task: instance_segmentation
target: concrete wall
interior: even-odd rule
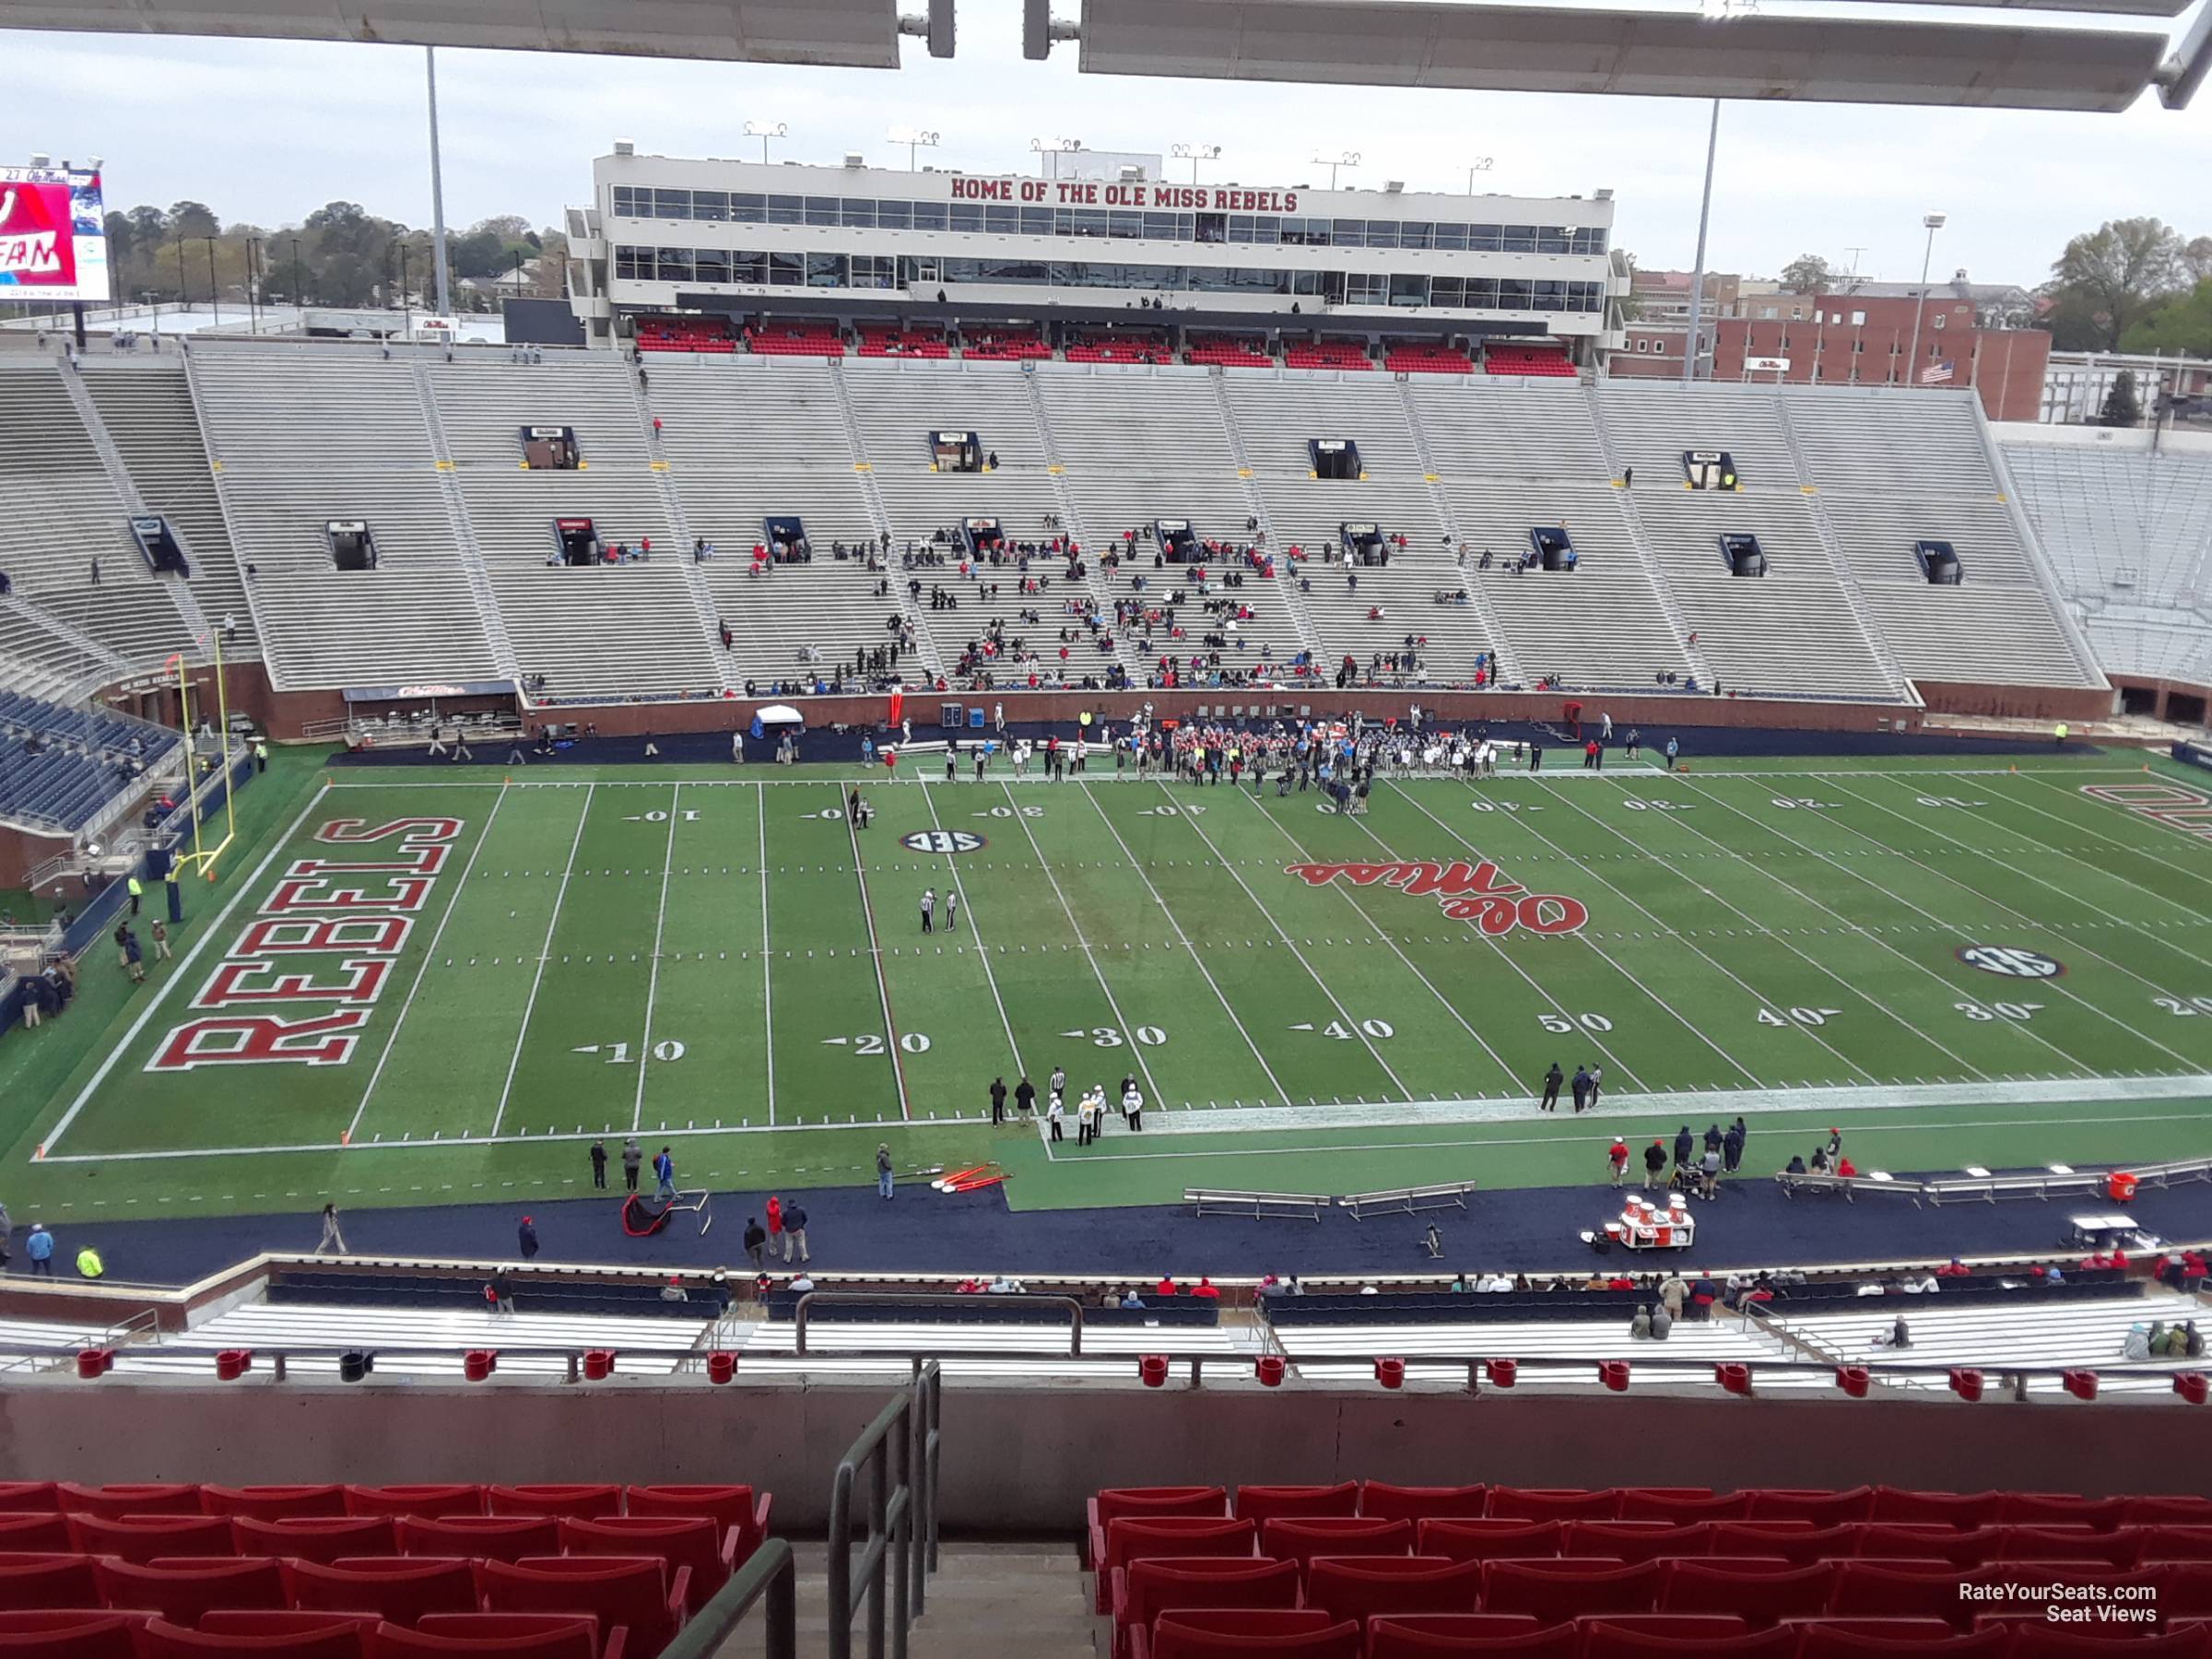
[[[2052,1492],[2212,1492],[2212,1412],[2167,1404],[1863,1402],[1830,1394],[1806,1398],[1596,1396],[1259,1388],[1244,1382],[1202,1388],[949,1385],[944,1394],[943,1516],[948,1528],[1027,1534],[1074,1529],[1088,1494],[1104,1485],[1322,1481],[1364,1477],[1419,1485],[1482,1481],[1569,1488],[1621,1485],[1849,1487],[1865,1481],[1971,1492],[2000,1483]],[[749,1481],[775,1491],[782,1529],[818,1530],[837,1460],[892,1392],[879,1385],[730,1386],[651,1382],[567,1387],[524,1384],[217,1384],[41,1377],[0,1390],[0,1478],[223,1481]]]

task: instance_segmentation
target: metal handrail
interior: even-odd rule
[[[796,1570],[794,1550],[785,1540],[771,1538],[762,1543],[745,1564],[688,1622],[682,1631],[662,1651],[661,1659],[711,1659],[757,1603],[766,1598],[764,1659],[796,1659]]]
[[[794,1353],[802,1358],[808,1354],[808,1329],[813,1307],[818,1301],[827,1306],[948,1307],[966,1308],[979,1304],[994,1308],[1022,1307],[1065,1308],[1071,1314],[1071,1356],[1081,1356],[1085,1315],[1082,1302],[1073,1296],[1027,1293],[982,1297],[954,1293],[900,1293],[876,1295],[861,1292],[834,1292],[815,1290],[803,1294],[794,1307]]]
[[[890,1399],[841,1458],[834,1476],[829,1519],[827,1581],[830,1659],[852,1659],[854,1577],[865,1586],[867,1659],[886,1659],[888,1638],[891,1659],[907,1659],[909,1624],[923,1609],[922,1580],[935,1554],[935,1483],[929,1475],[928,1428],[934,1430],[942,1375],[935,1359],[921,1365],[912,1383]],[[867,1470],[866,1539],[855,1559],[853,1536],[853,1492],[861,1469]],[[924,1473],[916,1477],[917,1453]],[[890,1606],[887,1606],[887,1568]]]

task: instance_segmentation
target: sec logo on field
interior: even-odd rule
[[[1982,971],[2014,978],[2036,980],[2056,978],[2065,972],[2064,965],[2054,959],[2039,952],[2019,947],[1977,945],[1959,947],[1956,953],[1959,960]]]
[[[961,830],[931,830],[912,832],[901,838],[900,845],[912,852],[943,854],[954,854],[969,853],[982,849],[986,843],[985,837]]]

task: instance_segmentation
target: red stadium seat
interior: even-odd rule
[[[1411,1522],[1352,1516],[1271,1519],[1261,1527],[1261,1553],[1268,1558],[1298,1561],[1301,1574],[1315,1557],[1407,1556],[1413,1553],[1415,1528]]]
[[[90,1558],[68,1552],[15,1552],[0,1554],[0,1610],[30,1610],[57,1607],[97,1607],[104,1605],[96,1581]]]
[[[76,1547],[65,1518],[59,1514],[18,1513],[0,1513],[0,1552],[74,1553]]]
[[[765,1539],[771,1523],[773,1496],[747,1485],[633,1485],[627,1488],[623,1512],[631,1517],[684,1518],[705,1515],[725,1529],[736,1529],[740,1535],[735,1561],[741,1567]]]
[[[486,1513],[483,1488],[471,1484],[374,1486],[346,1486],[347,1513],[357,1516],[377,1515],[425,1517]]]
[[[213,1609],[203,1616],[195,1628],[199,1633],[275,1634],[290,1632],[310,1633],[343,1625],[359,1630],[365,1645],[380,1622],[375,1616],[297,1609]]]
[[[1899,1637],[1859,1633],[1823,1623],[1806,1624],[1799,1651],[1799,1659],[1865,1659],[1885,1654],[1899,1659],[1904,1656],[1957,1656],[1960,1659],[1989,1658],[2006,1653],[2013,1637],[2005,1630],[1992,1630],[1939,1638],[1927,1635]]]
[[[1860,1535],[1855,1527],[1845,1525],[1817,1527],[1802,1523],[1714,1523],[1709,1552],[1714,1556],[1774,1557],[1800,1565],[1850,1557],[1855,1548]]]
[[[1788,1489],[1764,1489],[1752,1491],[1749,1518],[1752,1523],[1784,1520],[1804,1520],[1818,1529],[1871,1519],[1876,1495],[1873,1487],[1863,1486],[1841,1491],[1817,1491]]]
[[[1708,1555],[1712,1532],[1711,1524],[1671,1524],[1658,1522],[1579,1521],[1566,1524],[1562,1553],[1569,1555],[1611,1557],[1630,1563],[1665,1559]]]
[[[1946,1524],[1961,1529],[1980,1528],[1998,1522],[2005,1495],[1996,1491],[1965,1494],[1925,1492],[1877,1485],[1871,1521],[1900,1524]]]
[[[1376,1615],[1423,1613],[1472,1613],[1479,1606],[1484,1567],[1481,1561],[1453,1562],[1441,1558],[1418,1557],[1315,1558],[1308,1568],[1303,1605],[1328,1612],[1334,1618],[1349,1618],[1363,1623]]]
[[[1457,1487],[1418,1487],[1399,1486],[1370,1480],[1361,1484],[1359,1512],[1362,1516],[1418,1521],[1434,1518],[1479,1518],[1485,1515],[1488,1488],[1483,1484]]]
[[[1535,1521],[1601,1520],[1618,1518],[1621,1494],[1615,1488],[1595,1491],[1500,1488],[1492,1489],[1487,1514],[1492,1519]]]
[[[114,1612],[90,1606],[69,1608],[0,1611],[0,1654],[14,1659],[139,1659],[136,1633],[147,1624],[147,1615]]]
[[[348,1616],[289,1615],[286,1618],[312,1621],[297,1628],[254,1630],[250,1629],[194,1630],[155,1618],[141,1635],[143,1659],[197,1659],[215,1654],[282,1654],[293,1659],[362,1659],[371,1653],[374,1621],[355,1619]]]
[[[109,1556],[141,1564],[163,1557],[234,1555],[231,1523],[221,1516],[159,1514],[112,1519],[88,1514],[72,1514],[66,1518],[75,1548],[88,1555]]]
[[[1241,1486],[1236,1488],[1233,1513],[1239,1518],[1262,1524],[1276,1518],[1347,1517],[1359,1514],[1359,1483],[1348,1481],[1331,1486]]]
[[[1107,1523],[1105,1552],[1093,1566],[1097,1576],[1093,1610],[1101,1615],[1107,1612],[1112,1571],[1137,1560],[1197,1556],[1250,1558],[1256,1557],[1257,1526],[1248,1520],[1195,1516],[1162,1516],[1155,1518],[1123,1518]]]
[[[2124,1524],[2148,1525],[2212,1526],[2212,1498],[2186,1495],[2133,1497],[2124,1500]]]
[[[2165,1562],[2147,1570],[2141,1576],[2157,1585],[2159,1612],[2166,1618],[2212,1618],[2212,1562]]]
[[[2015,1526],[2001,1528],[1995,1559],[1999,1561],[2097,1561],[2118,1567],[2133,1566],[2139,1558],[2146,1542],[2144,1528],[2122,1527],[2110,1532],[2096,1532],[2076,1527]]]
[[[486,1611],[524,1613],[594,1613],[604,1628],[628,1627],[634,1659],[653,1659],[685,1624],[689,1597],[688,1571],[680,1567],[671,1570],[658,1558],[569,1557],[554,1556],[511,1563],[485,1561],[478,1570]]]
[[[2006,1524],[2022,1525],[2074,1525],[2111,1531],[2124,1522],[2127,1500],[2117,1498],[2098,1499],[2064,1494],[2018,1492],[2006,1497],[2000,1518]]]
[[[1150,1516],[1197,1516],[1218,1518],[1229,1515],[1227,1489],[1218,1485],[1103,1489],[1087,1502],[1088,1564],[1096,1571],[1105,1547],[1105,1526],[1114,1519]],[[637,1506],[637,1488],[632,1488],[629,1513],[641,1513]]]
[[[255,1554],[328,1564],[347,1557],[396,1556],[399,1552],[394,1520],[390,1516],[313,1517],[268,1522],[242,1516],[230,1520],[235,1549],[241,1554]]]
[[[1436,1520],[1424,1521],[1418,1526],[1417,1553],[1459,1560],[1554,1557],[1561,1553],[1565,1524],[1556,1521],[1535,1523],[1497,1520]]]
[[[206,1558],[178,1557],[135,1564],[113,1558],[99,1558],[93,1566],[102,1603],[114,1609],[156,1612],[177,1624],[194,1625],[212,1608],[283,1608],[287,1606],[286,1585],[277,1561],[270,1558]]]
[[[1485,1614],[1466,1615],[1428,1615],[1371,1620],[1369,1659],[1428,1659],[1442,1655],[1510,1654],[1518,1659],[1580,1659],[1585,1634],[1571,1622],[1547,1626],[1525,1616]]]
[[[427,1613],[476,1611],[480,1604],[472,1563],[468,1559],[406,1557],[344,1558],[331,1565],[303,1560],[287,1561],[285,1570],[292,1605],[298,1608],[376,1614],[393,1623],[412,1624]]]
[[[628,1632],[618,1630],[610,1632],[604,1651],[599,1646],[599,1621],[592,1616],[574,1614],[427,1614],[413,1630],[386,1623],[377,1633],[377,1659],[389,1655],[449,1654],[504,1655],[508,1659],[623,1659]]]
[[[559,1552],[577,1556],[656,1556],[690,1571],[690,1611],[694,1611],[721,1588],[735,1570],[737,1534],[703,1516],[686,1519],[618,1516],[596,1520],[569,1520],[559,1523]]]
[[[1531,1614],[1543,1619],[1566,1619],[1611,1612],[1640,1613],[1654,1609],[1665,1568],[1661,1562],[1597,1566],[1581,1558],[1562,1558],[1556,1561],[1488,1561],[1486,1565],[1482,1607],[1486,1611]]]
[[[1900,1524],[1869,1523],[1853,1529],[1857,1533],[1854,1558],[1867,1559],[1944,1559],[1961,1566],[1977,1566],[1995,1557],[2007,1529],[1992,1527],[1964,1530],[1940,1524]]]
[[[269,1521],[317,1517],[341,1517],[347,1514],[345,1487],[335,1484],[320,1485],[257,1486],[236,1488],[208,1484],[200,1488],[202,1507],[206,1514]]]
[[[595,1519],[623,1513],[623,1491],[619,1485],[595,1483],[508,1486],[489,1486],[486,1490],[488,1511],[492,1515],[545,1517],[579,1520]]]
[[[1194,1558],[1183,1559],[1145,1559],[1113,1572],[1111,1600],[1116,1659],[1126,1659],[1130,1632],[1149,1628],[1162,1610],[1202,1607],[1291,1608],[1300,1603],[1300,1576],[1297,1563],[1248,1558]]]
[[[1827,1609],[1833,1593],[1836,1568],[1825,1562],[1775,1571],[1754,1571],[1691,1559],[1669,1564],[1659,1605],[1666,1613],[1735,1613],[1755,1628],[1794,1618],[1815,1618]]]
[[[2140,1559],[2148,1562],[2212,1560],[2212,1524],[2153,1524],[2146,1527]]]
[[[1828,1610],[1839,1616],[1860,1618],[1939,1618],[1960,1629],[1970,1624],[1976,1606],[1963,1601],[1961,1586],[1980,1569],[1963,1571],[1940,1561],[1919,1565],[1910,1563],[1844,1561],[1838,1565],[1835,1590]]]
[[[1691,1630],[1675,1630],[1657,1625],[1648,1628],[1601,1620],[1589,1621],[1583,1627],[1586,1643],[1582,1659],[1659,1659],[1663,1656],[1687,1656],[1710,1653],[1745,1655],[1752,1659],[1795,1659],[1800,1641],[1794,1633],[1778,1628],[1723,1634],[1700,1634]]]
[[[468,1558],[518,1560],[524,1557],[559,1553],[560,1523],[550,1516],[518,1515],[405,1517],[395,1522],[399,1552],[409,1557]]]
[[[1626,1521],[1653,1521],[1681,1524],[1701,1522],[1744,1520],[1748,1515],[1751,1495],[1747,1492],[1715,1494],[1668,1488],[1621,1488],[1618,1519]]]
[[[1331,1622],[1325,1614],[1312,1610],[1196,1609],[1163,1614],[1147,1638],[1140,1631],[1131,1645],[1136,1659],[1210,1659],[1217,1655],[1264,1655],[1277,1659],[1362,1659],[1362,1628],[1349,1620]]]
[[[55,1488],[62,1512],[112,1518],[126,1515],[174,1514],[198,1515],[204,1512],[197,1485],[175,1483],[121,1485],[93,1487],[61,1482]]]
[[[0,1513],[60,1513],[56,1484],[51,1481],[0,1481]]]
[[[2204,1659],[2212,1653],[2212,1626],[2197,1620],[2162,1630],[2139,1629],[2131,1632],[2108,1625],[2053,1625],[2037,1618],[2017,1620],[2007,1659],[2092,1659],[2099,1655],[2124,1655],[2128,1659]]]

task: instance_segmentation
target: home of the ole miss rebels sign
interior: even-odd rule
[[[234,1064],[341,1065],[349,1060],[465,825],[457,818],[406,818],[371,826],[359,819],[335,819],[320,826],[312,839],[326,845],[376,850],[365,857],[293,860],[191,1002],[194,1016],[164,1034],[145,1067],[151,1072],[171,1072]]]
[[[954,175],[950,180],[951,200],[1017,203],[1034,205],[1275,213],[1296,213],[1300,195],[1294,191],[1186,185],[1159,182],[1107,182]]]

